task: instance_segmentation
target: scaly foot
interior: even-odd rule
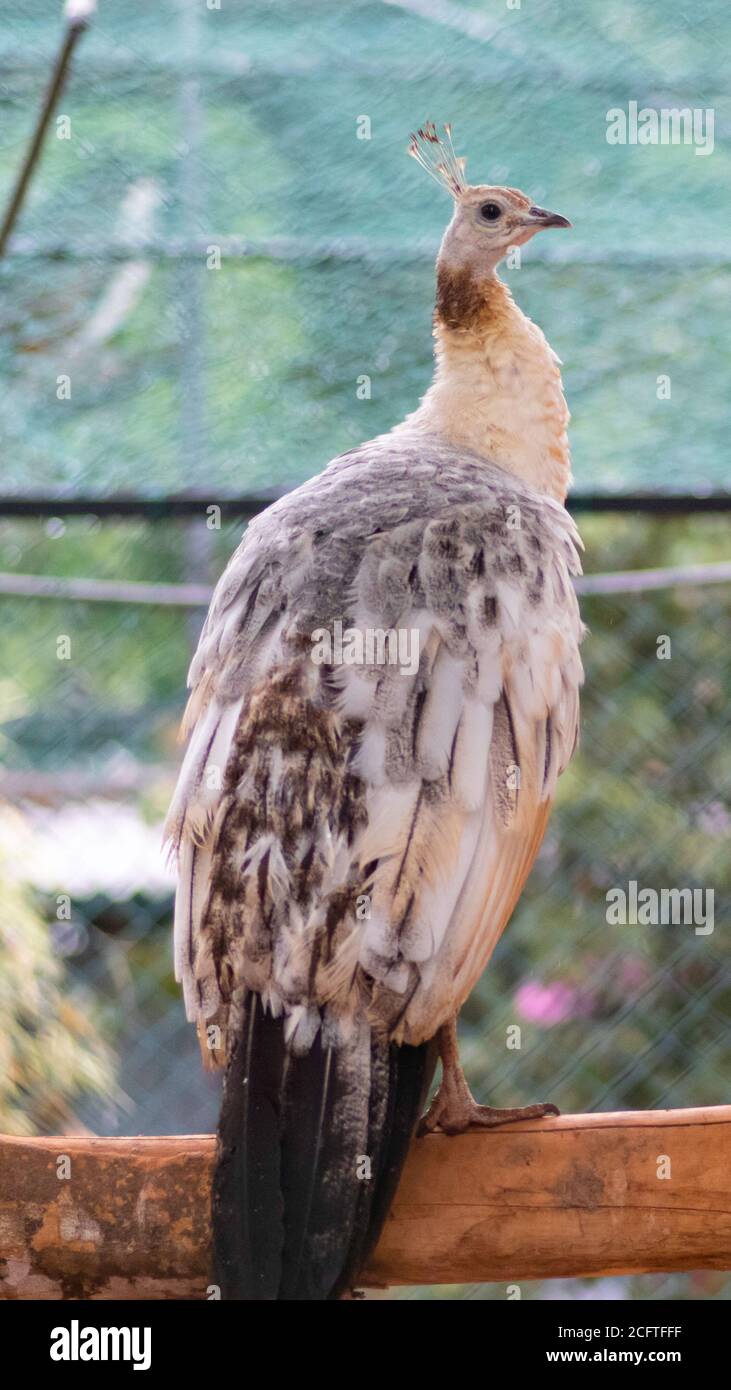
[[[474,1099],[467,1085],[462,1068],[458,1066],[445,1068],[440,1086],[431,1105],[421,1121],[417,1132],[420,1136],[438,1129],[449,1135],[464,1133],[470,1126],[491,1128],[523,1120],[543,1118],[550,1115],[558,1116],[560,1112],[552,1103],[539,1103],[527,1106],[503,1109],[480,1105]]]

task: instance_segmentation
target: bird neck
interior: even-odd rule
[[[570,482],[570,457],[567,434],[569,414],[563,394],[559,361],[540,329],[516,305],[508,289],[494,272],[479,279],[467,268],[452,269],[438,262],[436,307],[434,316],[435,370],[432,384],[418,408],[396,430],[439,435],[451,444],[468,448],[522,479],[536,490],[563,502]]]

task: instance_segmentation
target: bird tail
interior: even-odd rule
[[[249,992],[226,1078],[219,1128],[212,1203],[214,1278],[224,1300],[335,1300],[352,1287],[376,1243],[393,1198],[404,1161],[435,1070],[437,1051],[434,1043],[402,1047],[374,1040],[364,1021],[349,1042],[335,1049],[323,1046],[320,1032],[306,1056],[294,1056],[284,1042],[284,1021],[264,1012],[259,995]]]

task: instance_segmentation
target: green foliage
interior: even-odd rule
[[[722,0],[706,0],[686,15],[661,1],[586,0],[574,7],[534,0],[520,11],[493,2],[473,7],[494,33],[489,43],[378,0],[336,6],[326,0],[308,4],[306,45],[293,0],[207,7],[136,2],[102,7],[79,49],[61,111],[71,119],[71,139],[49,138],[18,229],[17,253],[0,266],[0,369],[8,382],[0,402],[7,471],[3,489],[231,493],[301,481],[337,452],[401,419],[429,382],[433,257],[449,206],[404,154],[409,131],[427,116],[452,121],[471,176],[525,187],[535,199],[570,215],[575,230],[534,242],[506,278],[564,359],[578,485],[583,489],[725,487],[727,238],[729,97],[721,90],[713,54],[729,48],[731,16]],[[31,8],[0,0],[0,47],[7,71],[1,94],[0,194],[10,188],[38,102],[60,25],[57,0],[36,0]],[[97,350],[74,360],[73,343],[125,270],[119,257],[128,195],[146,179],[161,195],[151,223],[150,275]],[[713,156],[697,157],[692,146],[627,147],[606,144],[606,112],[630,100],[716,109]],[[227,237],[242,238],[260,253],[239,261],[225,251]],[[364,372],[372,378],[372,399],[357,400],[356,380]],[[70,372],[71,399],[56,399],[56,376]],[[223,245],[221,270],[206,268],[208,245]],[[671,399],[657,400],[657,377],[671,376]],[[371,139],[356,139],[358,116],[371,120]]]
[[[3,906],[0,922],[0,1132],[18,1135],[72,1132],[80,1126],[76,1107],[91,1097],[103,1097],[109,1102],[115,1095],[113,1055],[99,1033],[99,1008],[90,991],[75,985],[72,989],[62,959],[55,953],[51,934],[23,882],[10,874],[8,864],[0,866],[0,894]],[[16,826],[20,843],[23,832],[19,820]]]
[[[731,757],[725,696],[731,640],[731,605],[726,585],[693,588],[676,586],[640,594],[584,598],[582,606],[589,630],[584,647],[586,669],[581,750],[563,780],[545,846],[510,928],[463,1016],[466,1053],[475,1083],[487,1098],[508,1102],[545,1096],[568,1108],[723,1102],[722,1059],[724,1010],[728,1007],[728,948],[721,925],[729,895],[728,830],[731,823]],[[4,602],[8,672],[2,687],[4,758],[12,769],[85,770],[101,784],[121,749],[141,773],[135,799],[142,816],[155,821],[163,814],[177,760],[175,730],[183,701],[183,679],[198,621],[180,610],[20,599]],[[79,520],[53,538],[37,523],[6,523],[0,532],[0,568],[113,578],[185,579],[188,532],[178,524],[90,527]],[[582,519],[589,572],[711,562],[727,555],[727,521],[700,517],[677,520],[595,516]],[[714,888],[716,927],[711,937],[696,936],[691,926],[611,927],[606,923],[606,891],[633,879],[644,887]],[[153,1008],[175,1007],[165,934],[148,943],[142,934],[124,969],[152,971]],[[567,1016],[551,1023],[522,1016],[520,990],[528,982],[545,991],[564,991]],[[208,532],[210,576],[220,571],[238,536],[236,527],[217,536]],[[506,1029],[517,1021],[524,1029],[524,1047],[517,1053],[506,1049]],[[59,631],[72,635],[72,661],[58,662],[54,644]],[[670,637],[671,660],[658,659],[658,637]]]
[[[725,1024],[731,1004],[728,943],[723,928],[731,895],[728,837],[731,826],[731,757],[726,696],[731,629],[728,585],[697,589],[674,587],[638,595],[586,598],[581,605],[589,629],[584,648],[586,670],[581,749],[563,780],[544,848],[516,914],[464,1015],[468,1055],[478,1087],[493,1104],[550,1098],[566,1109],[643,1107],[724,1102]],[[641,569],[726,558],[727,522],[717,520],[651,521],[634,518],[588,518],[583,527],[591,569]],[[696,935],[691,925],[617,926],[606,923],[607,892],[632,880],[647,888],[713,889],[715,928],[709,936]],[[547,1008],[555,994],[566,1016],[552,1023],[520,1013],[526,981],[533,981]],[[507,1028],[522,1023],[522,1049],[513,1053],[506,1048]],[[657,639],[664,634],[671,640],[671,659],[658,659]]]
[[[16,253],[0,266],[0,427],[4,442],[4,491],[237,493],[298,483],[343,449],[386,428],[412,407],[430,380],[433,255],[449,207],[404,156],[408,130],[428,116],[452,121],[471,176],[514,184],[573,218],[572,234],[530,246],[506,279],[564,359],[577,489],[726,487],[729,95],[719,92],[718,55],[729,50],[731,11],[719,0],[702,0],[685,14],[661,0],[585,0],[574,6],[531,0],[530,11],[466,0],[458,8],[496,25],[490,44],[376,0],[308,3],[306,45],[291,0],[256,0],[200,13],[193,36],[176,0],[101,6],[62,103],[72,122],[72,141],[49,140],[21,222]],[[513,920],[461,1021],[466,1063],[477,1094],[494,1104],[553,1099],[566,1109],[717,1103],[727,1100],[729,829],[731,822],[731,751],[727,702],[731,617],[728,585],[587,598],[582,750],[564,779],[543,851]],[[65,1128],[88,1099],[104,1100],[116,1082],[98,1027],[115,1038],[134,1108],[132,1128],[186,1129],[205,1090],[171,973],[168,904],[131,891],[127,899],[74,905],[90,928],[88,957],[63,963],[53,952],[37,899],[6,875],[0,940],[0,1127],[13,1132]],[[174,736],[199,615],[152,607],[20,599],[3,601],[0,755],[11,774],[67,775],[100,788],[122,754],[131,769],[129,800],[150,824],[162,815],[180,754]],[[215,579],[234,545],[234,530],[208,535],[203,565],[190,559],[197,532],[176,524],[116,526],[88,519],[63,525],[0,524],[0,569],[64,576],[170,581]],[[58,0],[1,1],[0,194],[11,186],[58,38]],[[727,521],[594,517],[582,520],[589,571],[645,568],[728,559]],[[144,283],[99,349],[74,361],[71,349],[126,265],[117,258],[123,203],[139,180],[152,179],[160,194]],[[608,147],[605,111],[630,99],[716,107],[716,151],[707,159],[686,148]],[[705,938],[686,926],[618,927],[606,923],[606,891],[634,879],[644,886],[714,888],[716,931]],[[258,253],[206,270],[204,248],[233,235],[247,239]],[[701,1297],[719,1293],[721,1276],[703,1276],[694,1288]],[[56,399],[56,376],[71,370],[72,399]],[[355,140],[358,114],[369,114],[373,139]],[[72,637],[72,661],[58,662],[58,634]],[[480,1289],[419,1292],[418,1296],[486,1296]],[[356,399],[356,378],[371,376],[371,400]],[[651,1297],[658,1284],[633,1281],[632,1296]],[[673,395],[658,401],[657,376],[668,374]],[[671,660],[658,660],[659,636],[671,638]],[[519,1052],[505,1046],[514,1025],[522,1029]],[[202,119],[191,121],[191,77]]]

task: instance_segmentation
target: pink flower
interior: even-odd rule
[[[557,982],[546,984],[534,980],[525,982],[516,990],[515,1003],[518,1013],[526,1020],[542,1027],[548,1028],[565,1021],[580,1012],[578,991],[565,983]]]
[[[650,973],[647,964],[641,957],[629,956],[622,959],[618,967],[617,982],[621,992],[631,991],[640,988],[646,984]]]

